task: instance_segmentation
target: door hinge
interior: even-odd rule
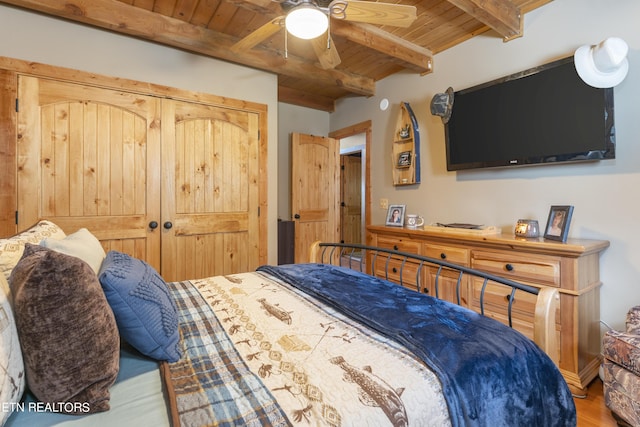
[[[18,112],[19,112],[19,100],[17,97],[15,100],[15,111]]]
[[[16,209],[15,214],[15,224],[18,225],[19,213]]]
[[[257,210],[258,214],[258,218],[259,217],[261,213],[260,208],[259,206],[258,208],[258,212]]]

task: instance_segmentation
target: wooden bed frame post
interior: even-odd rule
[[[320,246],[321,241],[317,241],[313,242],[310,248],[309,257],[309,262],[312,263],[321,263],[321,259]]]
[[[559,308],[559,293],[556,288],[546,287],[542,287],[538,294],[535,307],[534,326],[534,342],[542,348],[557,366],[559,366],[559,352],[556,331],[556,323],[555,321],[557,309]]]

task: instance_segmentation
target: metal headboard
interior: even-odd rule
[[[408,279],[405,275],[405,266],[410,263],[417,267],[415,282],[419,292],[429,291],[422,282],[423,270],[427,268],[436,269],[434,284],[435,297],[439,298],[440,288],[440,280],[445,270],[450,280],[452,274],[457,274],[456,291],[457,304],[461,305],[461,284],[464,276],[481,278],[482,282],[479,299],[480,313],[485,315],[485,295],[488,284],[493,282],[512,289],[507,297],[508,302],[507,307],[508,325],[513,328],[513,306],[517,292],[523,292],[537,296],[534,325],[534,341],[557,363],[557,348],[555,324],[555,314],[559,298],[559,294],[557,289],[545,286],[537,287],[524,284],[485,272],[438,259],[396,250],[359,244],[315,242],[311,247],[310,261],[326,264],[341,265],[374,276],[380,271],[378,267],[380,263],[384,264],[384,278],[389,280],[390,274],[389,270],[391,261],[396,265],[400,263],[399,271],[393,271],[394,275],[398,277],[401,285]],[[344,259],[348,260],[348,266],[343,263]]]

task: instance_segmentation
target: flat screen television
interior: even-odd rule
[[[609,159],[615,158],[614,98],[612,88],[600,89],[589,86],[580,79],[574,67],[573,56],[483,84],[455,92],[451,116],[445,127],[447,166],[448,171],[470,169],[515,166]]]

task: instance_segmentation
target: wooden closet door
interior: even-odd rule
[[[50,219],[68,234],[84,226],[100,239],[104,248],[122,251],[147,261],[156,268],[160,269],[160,228],[154,229],[148,224],[160,221],[159,191],[160,187],[160,101],[155,98],[118,91],[25,76],[19,76],[18,147],[18,230],[24,230],[42,218]]]
[[[162,136],[162,274],[165,279],[175,281],[248,271],[256,268],[259,263],[259,120],[258,114],[221,107],[164,99],[162,106],[163,127]]]

